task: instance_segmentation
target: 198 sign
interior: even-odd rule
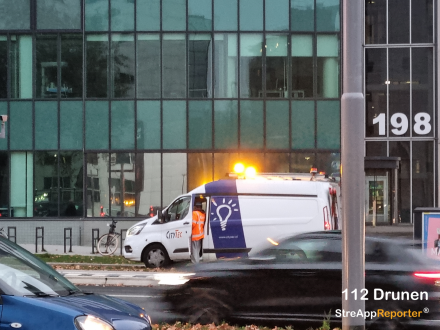
[[[415,133],[419,135],[425,135],[430,133],[432,128],[430,123],[431,117],[427,112],[421,112],[414,115],[414,124],[413,128]],[[392,127],[391,132],[395,135],[404,135],[408,130],[409,125],[409,121],[407,115],[403,113],[394,113],[390,119],[390,123]],[[379,135],[386,135],[386,117],[385,113],[381,113],[373,119],[373,125],[378,124],[379,128]]]

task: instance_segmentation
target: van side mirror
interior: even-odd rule
[[[157,218],[159,222],[159,223],[163,223],[163,214],[161,210],[157,210]]]

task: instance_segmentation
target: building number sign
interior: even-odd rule
[[[390,120],[390,124],[392,127],[391,132],[396,135],[403,135],[408,132],[409,122],[407,115],[403,113],[396,113],[391,116]],[[414,132],[419,135],[425,135],[430,133],[432,128],[430,123],[431,117],[427,112],[421,112],[414,115]],[[386,135],[386,117],[385,113],[381,113],[373,119],[373,125],[378,124],[379,130],[379,135]]]

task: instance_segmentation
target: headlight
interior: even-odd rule
[[[78,330],[115,330],[113,326],[106,322],[100,319],[90,315],[86,315],[88,316],[80,316],[75,319],[75,324]]]
[[[126,236],[138,235],[142,230],[146,224],[147,223],[143,223],[143,224],[136,225],[130,228],[127,233]]]

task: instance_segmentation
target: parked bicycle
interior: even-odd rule
[[[111,255],[115,252],[119,245],[121,234],[115,231],[117,221],[113,220],[111,224],[107,224],[110,228],[108,233],[101,236],[98,241],[97,248],[98,252],[102,255]]]

